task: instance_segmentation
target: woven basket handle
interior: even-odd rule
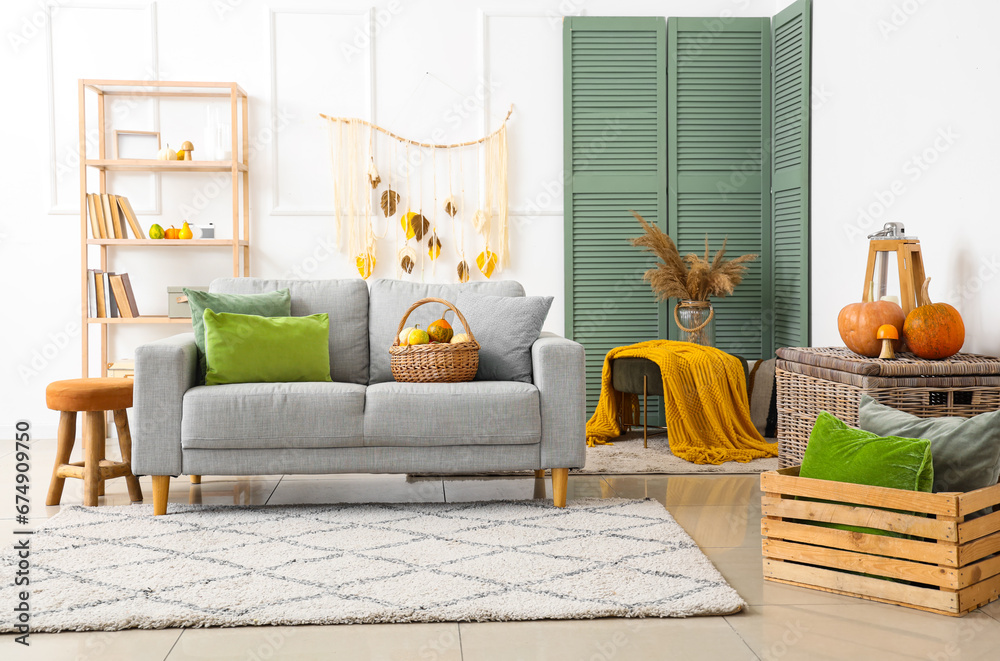
[[[464,316],[453,304],[446,300],[438,298],[429,297],[417,301],[411,305],[402,318],[397,329],[394,346],[399,344],[399,335],[405,327],[406,322],[409,316],[414,310],[423,305],[429,303],[439,303],[446,306],[455,312],[459,320],[462,324],[471,341],[476,341],[475,337]]]

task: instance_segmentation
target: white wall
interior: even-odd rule
[[[332,197],[324,127],[316,113],[368,116],[402,134],[456,141],[473,138],[496,126],[512,102],[516,110],[510,124],[510,186],[512,265],[502,276],[522,281],[529,293],[556,296],[546,327],[562,332],[563,311],[561,15],[767,16],[786,3],[769,0],[583,0],[339,2],[259,0],[59,1],[50,21],[35,0],[6,1],[0,10],[0,68],[5,74],[7,102],[0,106],[3,146],[0,175],[7,211],[0,216],[0,262],[11,301],[4,316],[0,424],[5,434],[17,419],[30,419],[38,435],[54,435],[56,415],[44,408],[44,386],[52,380],[79,377],[79,244],[76,81],[79,77],[238,81],[251,95],[252,264],[254,276],[355,277],[354,265],[346,254],[326,255],[333,234]],[[998,12],[986,1],[952,18],[943,3],[928,3],[897,32],[883,39],[875,22],[892,11],[891,2],[815,0],[814,81],[828,99],[817,103],[813,135],[814,340],[818,344],[836,344],[835,313],[860,290],[866,241],[845,234],[860,207],[876,202],[875,193],[900,178],[907,190],[885,216],[902,220],[923,239],[933,295],[956,304],[967,317],[970,350],[1000,352],[996,333],[986,331],[998,317],[983,301],[998,298],[994,272],[976,295],[950,295],[958,287],[974,290],[979,259],[996,259],[997,233],[987,203],[987,150],[996,146],[995,114],[998,55],[989,52],[986,27]],[[178,224],[183,213],[196,222],[228,223],[228,191],[217,192],[207,176],[118,175],[110,184],[145,210],[144,223]],[[203,283],[230,270],[224,249],[116,251],[112,269],[138,274],[138,304],[144,313],[164,313],[167,285]],[[141,103],[118,109],[119,128],[158,127],[167,142],[201,141],[205,105],[187,102]],[[937,131],[950,125],[961,136],[916,183],[907,179],[907,159],[932,145]],[[175,331],[178,327],[130,327],[116,331],[111,357],[128,356],[136,344]],[[380,244],[378,277],[393,277],[390,241]],[[450,280],[454,258],[432,279]],[[377,19],[373,36],[367,28],[372,5]],[[276,139],[270,132],[272,109],[276,111]]]
[[[818,346],[841,345],[835,321],[841,306],[860,299],[868,248],[867,235],[889,220],[900,221],[920,240],[932,300],[951,303],[963,314],[967,332],[964,350],[1000,356],[1000,226],[997,222],[997,154],[1000,147],[997,112],[1000,101],[1000,51],[988,30],[1000,17],[1000,4],[986,0],[945,3],[922,0],[814,0],[813,50],[812,201],[812,268],[813,344]]]

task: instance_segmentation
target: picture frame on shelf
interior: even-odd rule
[[[112,134],[112,159],[155,159],[158,152],[161,148],[161,140],[159,131],[132,130],[128,129],[113,129]]]

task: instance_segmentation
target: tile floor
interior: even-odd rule
[[[569,497],[648,497],[661,501],[750,605],[746,611],[733,616],[664,620],[607,619],[584,621],[560,621],[280,627],[32,634],[30,649],[14,643],[11,636],[0,636],[0,656],[4,661],[82,659],[145,661],[202,659],[248,661],[279,659],[480,660],[494,659],[600,661],[642,659],[768,660],[775,659],[915,659],[935,661],[1000,658],[1000,601],[959,619],[762,581],[761,574],[758,477],[754,475],[681,475],[677,476],[570,476]],[[520,499],[541,497],[541,485],[533,478],[443,479],[369,475],[272,476],[232,479],[206,477],[200,486],[190,486],[186,478],[172,480],[170,502],[216,504],[334,503],[377,500],[435,502],[488,499]],[[42,506],[56,447],[53,440],[32,444],[32,523],[36,525],[59,510]],[[9,549],[15,524],[12,497],[2,497],[0,515],[3,548]],[[0,460],[0,493],[13,494],[15,457],[5,448]],[[129,504],[123,479],[110,482],[101,504]],[[81,483],[68,479],[62,502],[75,505],[83,501]],[[152,497],[149,478],[141,479],[145,496]]]

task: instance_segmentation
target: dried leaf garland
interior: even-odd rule
[[[383,192],[380,199],[380,206],[385,217],[388,218],[395,215],[397,206],[400,200],[400,195],[395,191],[390,188]]]
[[[436,260],[440,256],[441,250],[441,243],[435,231],[428,241],[428,254],[431,260]]]
[[[489,232],[490,216],[488,212],[480,209],[474,213],[472,220],[472,224],[476,231],[484,234]]]
[[[458,264],[457,269],[458,278],[461,283],[465,283],[468,282],[470,276],[469,273],[469,266],[466,261],[463,260]]]
[[[409,221],[413,234],[411,235],[409,229],[407,232],[408,238],[411,236],[415,236],[418,241],[422,241],[424,235],[428,233],[430,229],[430,222],[423,215],[416,213],[411,216]]]
[[[377,188],[381,181],[381,178],[373,160],[372,160],[369,167],[368,172],[368,176],[370,185],[373,190]]]
[[[487,249],[477,257],[476,262],[479,269],[487,278],[490,278],[497,264],[497,254]]]
[[[400,268],[407,274],[411,274],[416,263],[416,251],[411,247],[407,246],[399,251],[400,263]]]
[[[450,196],[444,201],[444,210],[449,216],[454,217],[458,212],[458,205],[454,197]]]
[[[409,211],[401,216],[400,223],[401,227],[405,231],[406,239],[407,240],[414,238],[415,234],[414,226],[411,222],[414,217],[420,215],[415,212]]]
[[[365,253],[356,257],[356,262],[357,268],[362,278],[366,280],[372,275],[376,264],[376,259],[374,254],[371,250]]]

